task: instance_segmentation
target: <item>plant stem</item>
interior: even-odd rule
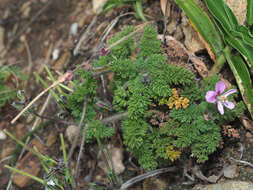
[[[105,153],[103,147],[103,146],[99,137],[97,135],[96,137],[98,144],[100,150],[104,158],[104,160],[107,170],[107,172],[110,172],[111,170],[113,177],[112,179],[111,175],[108,175],[108,177],[110,181],[112,184],[112,185],[116,185],[116,186],[120,185],[118,183],[117,177],[113,168],[111,168]],[[116,177],[116,182],[115,180]]]
[[[138,16],[140,17],[143,22],[146,22],[147,20],[144,15],[143,11],[142,2],[141,0],[137,0],[135,4],[135,6],[134,6]]]
[[[79,132],[81,129],[81,127],[83,123],[83,121],[85,117],[86,113],[87,101],[87,97],[84,97],[84,100],[82,113],[80,121],[78,126]],[[73,153],[78,141],[79,135],[77,135],[74,140],[69,153],[68,156],[68,160],[70,160],[72,156]]]
[[[61,144],[63,153],[63,157],[65,166],[65,178],[69,180],[70,180],[70,184],[74,187],[75,185],[74,180],[69,170],[68,166],[68,162],[66,150],[64,140],[62,132],[60,135]]]
[[[40,178],[39,178],[28,173],[17,169],[7,165],[5,165],[5,167],[12,171],[28,177],[44,185],[47,185],[45,181]]]
[[[22,146],[27,150],[31,152],[37,156],[42,158],[46,160],[48,160],[48,157],[45,156],[41,154],[36,152],[31,148],[27,145],[23,143],[23,142],[18,139],[13,135],[6,130],[2,131],[6,134],[12,139]],[[52,160],[51,161],[55,163],[57,162],[53,160]]]
[[[79,171],[78,173],[80,162],[81,159],[83,154],[85,141],[86,137],[86,133],[88,126],[87,124],[86,124],[83,130],[81,143],[79,152],[77,161],[75,171],[75,178],[78,178],[79,176]]]
[[[226,58],[225,58],[224,54],[222,54],[217,58],[216,62],[211,69],[209,73],[209,77],[210,77],[215,74],[219,73],[221,69],[225,63],[226,62]]]
[[[124,113],[120,113],[110,116],[112,117],[108,117],[100,121],[104,124],[111,123],[112,123],[112,122],[120,120],[128,116],[128,112],[122,112]]]

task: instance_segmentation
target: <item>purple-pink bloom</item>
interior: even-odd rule
[[[220,113],[222,115],[224,114],[224,110],[223,105],[229,109],[233,109],[235,107],[234,103],[227,100],[227,97],[232,94],[238,91],[235,89],[231,89],[224,93],[223,93],[226,88],[226,86],[225,82],[221,81],[220,81],[216,83],[216,90],[214,91],[209,91],[207,92],[205,97],[207,102],[212,103],[216,103],[217,101],[217,106]]]
[[[100,103],[96,103],[98,107],[102,108],[104,106]]]

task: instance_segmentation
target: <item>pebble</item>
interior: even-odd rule
[[[78,23],[76,22],[72,24],[70,30],[70,34],[73,35],[77,35],[78,31]]]
[[[80,145],[81,143],[81,135],[80,131],[78,127],[74,125],[71,125],[67,127],[65,134],[69,142],[73,142],[76,136],[80,136],[78,137],[79,139],[77,145]]]
[[[238,177],[239,173],[238,174],[238,169],[237,165],[231,165],[227,167],[224,169],[224,175],[227,179],[228,178],[232,179]]]
[[[251,182],[237,181],[225,181],[225,182],[217,184],[205,185],[197,185],[191,190],[253,190],[253,184]]]
[[[5,140],[7,137],[5,133],[1,130],[0,131],[0,140]]]
[[[121,174],[125,169],[125,167],[123,163],[123,152],[121,148],[115,147],[113,145],[109,144],[108,147],[110,155],[111,153],[112,160],[114,167],[116,175],[117,174]],[[106,173],[107,173],[107,168],[104,162],[104,160],[102,160],[98,162],[98,166]]]
[[[54,61],[58,59],[59,58],[60,50],[58,49],[54,49],[52,53],[52,58]]]
[[[252,138],[253,136],[250,132],[247,132],[246,135],[247,138]]]

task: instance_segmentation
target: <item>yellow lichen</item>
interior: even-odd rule
[[[174,150],[174,147],[173,146],[169,146],[166,148],[166,152],[171,161],[173,161],[180,157],[181,153],[182,152]]]
[[[177,88],[173,88],[172,91],[172,96],[168,99],[167,103],[168,101],[167,106],[168,104],[170,110],[171,109],[175,106],[175,109],[180,109],[182,106],[184,109],[187,108],[189,106],[189,102],[190,102],[188,98],[180,97],[179,94],[178,90],[175,89]]]
[[[169,108],[170,109],[172,109],[175,105],[175,109],[180,109],[182,106],[184,109],[187,108],[189,106],[189,102],[190,102],[188,98],[186,98],[179,96],[179,91],[175,88],[173,88],[172,91],[172,96],[168,99],[164,98],[164,97],[159,100],[158,104],[161,105],[165,105],[167,104]]]
[[[188,107],[189,106],[189,102],[190,102],[188,98],[184,98],[182,102],[182,105],[184,109]]]
[[[177,99],[179,96],[179,94],[177,90],[175,89],[177,88],[173,88],[172,90],[172,94],[175,99]]]

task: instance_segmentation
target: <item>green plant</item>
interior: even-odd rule
[[[252,14],[253,10],[253,4],[251,0],[247,0],[247,15],[246,20],[247,26],[239,25],[237,20],[235,16],[232,11],[224,1],[225,0],[205,0],[205,3],[210,13],[210,17],[196,4],[194,0],[182,1],[184,0],[174,0],[178,5],[186,14],[192,23],[194,27],[200,34],[203,38],[209,45],[211,50],[216,58],[216,63],[211,71],[215,71],[221,67],[226,60],[234,75],[241,93],[243,99],[245,103],[252,118],[253,118],[253,96],[252,81],[250,75],[250,68],[252,71],[253,61],[253,56],[252,52],[253,48],[253,41],[252,28],[253,18]],[[219,32],[215,29],[218,28]],[[211,21],[212,19],[214,23]]]
[[[109,11],[109,10],[118,6],[121,6],[125,4],[132,4],[134,6],[134,10],[135,10],[137,14],[137,18],[139,18],[143,21],[144,21],[145,23],[146,19],[143,12],[142,4],[142,0],[109,0],[104,6],[103,8],[105,12]]]
[[[206,102],[205,97],[206,92],[214,88],[216,83],[220,80],[218,76],[214,75],[210,80],[205,80],[198,84],[193,73],[185,68],[169,65],[160,47],[160,42],[157,38],[157,34],[154,28],[146,25],[139,41],[137,36],[132,35],[117,45],[112,48],[109,54],[102,56],[93,63],[94,71],[97,67],[108,68],[114,73],[113,80],[110,85],[111,91],[113,95],[113,108],[119,112],[128,112],[128,117],[122,122],[123,138],[128,151],[131,151],[145,169],[153,169],[159,166],[161,163],[168,164],[179,158],[183,154],[190,155],[192,153],[199,163],[207,160],[209,155],[215,151],[219,145],[221,138],[220,126],[232,121],[244,111],[244,103],[238,102],[235,109],[229,110],[225,109],[225,114],[221,115],[217,110],[216,105]],[[83,101],[83,96],[88,93],[87,89],[90,89],[90,103],[94,102],[95,91],[96,91],[95,81],[91,74],[86,71],[81,71],[86,74],[83,77],[83,83],[78,85],[85,89],[76,89],[73,96],[69,97],[72,105],[79,98]],[[135,31],[135,27],[127,27],[126,29],[111,39],[110,38],[109,45]],[[80,107],[78,109],[76,117],[80,117]],[[230,97],[230,101],[234,101],[234,95]],[[73,114],[78,107],[73,106]],[[105,133],[108,138],[112,133]],[[101,127],[101,132],[107,128]],[[87,87],[94,83],[91,88]]]
[[[20,80],[25,80],[25,77],[20,73],[18,68],[13,66],[11,67],[3,66],[1,67],[0,68],[0,108],[8,102],[9,102],[13,99],[14,99],[18,90]],[[15,81],[12,80],[15,79]]]
[[[76,78],[74,81],[74,92],[68,95],[67,96],[67,106],[71,111],[72,114],[77,121],[81,119],[82,112],[83,108],[83,102],[86,100],[87,101],[85,118],[84,118],[82,127],[83,129],[84,124],[88,124],[87,134],[86,140],[89,141],[96,138],[96,137],[101,138],[107,138],[113,135],[114,133],[114,129],[110,127],[104,125],[98,120],[96,120],[96,110],[94,110],[98,107],[96,105],[97,101],[96,94],[97,87],[97,83],[95,79],[90,72],[86,71],[82,69],[80,69],[75,72]]]

